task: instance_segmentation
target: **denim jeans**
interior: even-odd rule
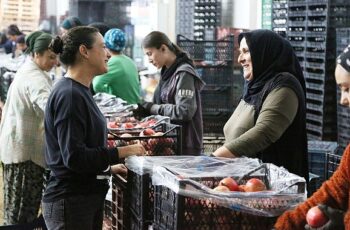
[[[103,210],[104,204],[105,194],[94,194],[92,195],[84,195],[74,196],[63,199],[53,202],[42,202],[43,216],[48,230],[101,230],[103,221]]]

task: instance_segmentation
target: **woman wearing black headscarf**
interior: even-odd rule
[[[306,132],[305,82],[301,68],[289,42],[270,30],[256,30],[240,34],[238,41],[240,45],[240,54],[237,61],[242,65],[245,79],[245,86],[242,100],[231,117],[224,126],[225,144],[214,152],[212,155],[226,157],[237,157],[244,156],[260,158],[264,162],[284,167],[291,172],[303,177],[308,181],[307,137]]]

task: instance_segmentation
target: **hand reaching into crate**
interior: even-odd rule
[[[117,174],[126,175],[127,173],[127,169],[125,165],[123,164],[115,164],[117,165],[112,165],[111,168],[111,174]]]
[[[140,155],[145,155],[146,151],[142,144],[134,144],[133,145],[129,145],[121,147],[118,147],[119,157],[120,158],[125,158],[133,155],[142,156]]]

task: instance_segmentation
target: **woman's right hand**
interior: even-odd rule
[[[141,156],[145,154],[146,152],[145,148],[140,144],[133,144],[135,145],[131,145],[120,147],[118,147],[119,157],[120,158],[125,158],[129,156],[136,155]]]

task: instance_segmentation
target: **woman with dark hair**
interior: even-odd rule
[[[51,70],[57,63],[57,56],[49,49],[49,45],[54,38],[50,35],[40,31],[37,31],[30,34],[27,38],[27,52],[31,54],[31,58],[27,58],[25,62],[17,71],[14,80],[10,86],[4,107],[0,127],[0,146],[1,162],[3,163],[4,193],[4,224],[9,224],[30,223],[37,217],[42,196],[45,169],[44,150],[44,109],[52,86],[52,82],[47,72]]]
[[[161,115],[170,117],[172,123],[178,124],[182,126],[182,152],[186,155],[197,155],[201,154],[203,145],[202,143],[203,133],[202,114],[200,92],[204,86],[204,82],[200,79],[194,68],[193,62],[182,49],[170,41],[170,40],[164,33],[157,31],[153,31],[143,39],[142,46],[145,54],[148,56],[149,62],[159,69],[161,69],[161,79],[154,93],[153,102],[145,102],[140,105],[134,114],[143,116],[151,114],[156,115]]]
[[[8,39],[12,42],[11,50],[12,54],[12,57],[15,57],[16,45],[16,39],[20,36],[24,34],[19,30],[18,25],[12,24],[8,26],[7,31],[7,35]]]
[[[42,206],[44,218],[48,229],[63,229],[67,230],[84,229],[102,229],[104,200],[109,187],[109,182],[110,173],[118,173],[125,170],[118,165],[119,159],[138,154],[145,154],[145,149],[139,144],[115,148],[107,148],[107,129],[106,120],[96,104],[89,89],[94,76],[107,72],[107,63],[109,56],[104,43],[102,35],[95,28],[83,26],[70,29],[62,38],[56,37],[52,45],[52,50],[60,56],[60,61],[67,66],[67,74],[56,83],[48,100],[45,112],[45,131],[46,149],[45,156],[46,162],[51,172],[43,198]]]
[[[237,157],[244,156],[260,158],[264,162],[284,167],[289,171],[303,177],[308,181],[308,169],[306,123],[305,86],[303,74],[297,58],[290,43],[272,31],[266,30],[256,30],[238,35],[238,41],[240,45],[238,61],[242,66],[245,83],[243,97],[231,117],[224,126],[225,144],[212,154],[219,157]]]
[[[276,230],[312,229],[308,224],[306,226],[306,215],[309,209],[317,205],[323,213],[327,216],[329,220],[325,225],[316,229],[324,230],[333,229],[337,230],[344,229],[350,229],[350,201],[349,197],[350,191],[350,171],[349,167],[350,163],[350,145],[348,145],[344,152],[339,166],[330,179],[325,181],[319,189],[309,198],[303,203],[298,206],[293,210],[285,212],[277,221],[275,225]],[[349,91],[350,87],[350,44],[337,59],[337,65],[335,71],[335,76],[336,82],[341,91],[340,104],[347,107],[350,107],[350,95]]]

